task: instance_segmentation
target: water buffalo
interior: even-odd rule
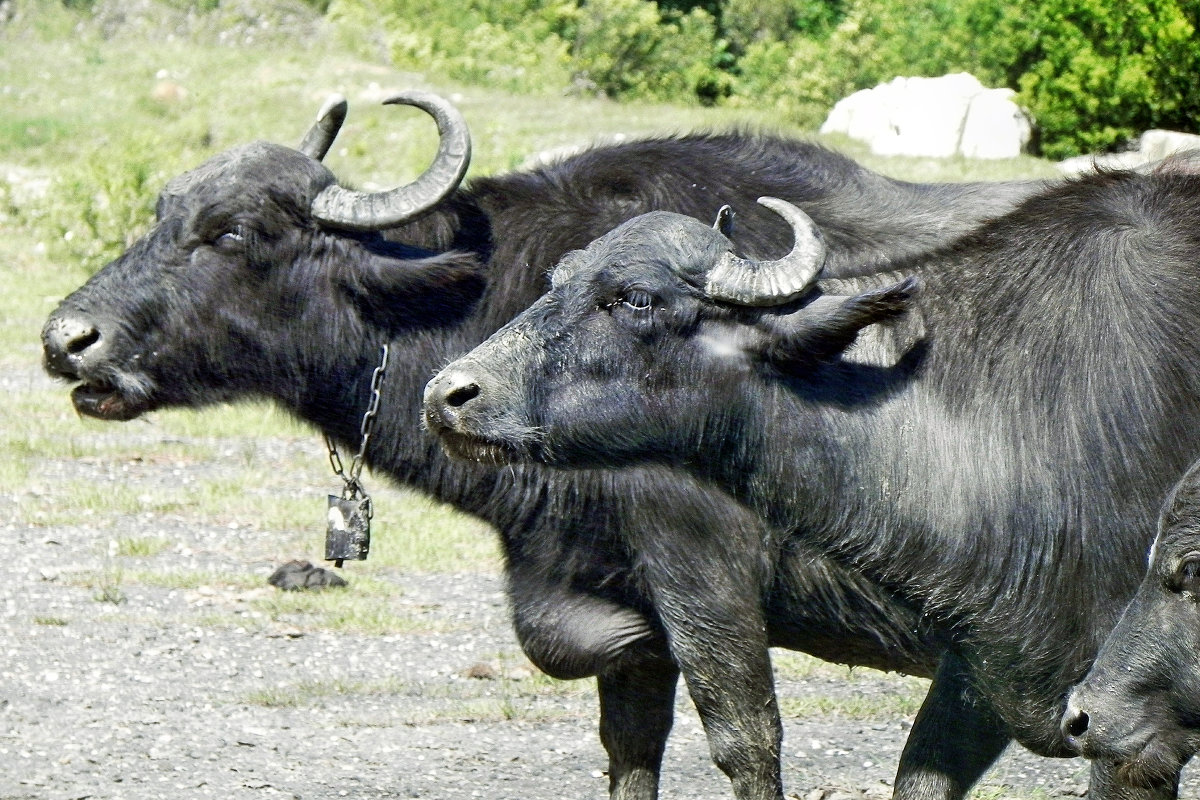
[[[1170,494],[1164,508],[1145,577],[1117,625],[1104,644],[1084,681],[1071,692],[1062,724],[1067,741],[1086,757],[1110,759],[1120,763],[1125,782],[1151,784],[1177,772],[1200,748],[1200,620],[1200,461],[1193,465]]]
[[[1186,157],[1150,171],[1097,174],[1043,191],[941,251],[896,265],[893,275],[815,281],[828,256],[818,230],[800,209],[767,199],[797,230],[793,254],[777,262],[741,257],[720,230],[670,212],[647,213],[563,259],[552,274],[550,292],[473,352],[447,366],[426,388],[426,422],[453,455],[490,462],[531,460],[563,468],[661,464],[718,486],[758,512],[787,537],[755,549],[723,542],[687,542],[677,570],[769,575],[777,554],[800,542],[818,548],[912,603],[950,645],[950,655],[1010,735],[1048,757],[1072,755],[1058,729],[1066,692],[1083,674],[1135,588],[1161,498],[1200,448],[1200,310],[1200,178]],[[1179,776],[1162,776],[1152,787],[1122,785],[1108,763],[1093,772],[1093,793],[1175,795]],[[942,720],[966,736],[976,720]]]
[[[421,389],[436,369],[480,342],[540,296],[548,270],[560,256],[641,212],[662,208],[710,220],[726,201],[748,206],[758,194],[772,193],[804,207],[823,227],[831,271],[880,268],[894,258],[931,249],[1010,207],[1037,184],[919,186],[885,179],[811,143],[744,133],[693,135],[601,147],[545,167],[458,184],[467,164],[469,141],[461,116],[439,97],[411,92],[395,99],[432,113],[444,135],[433,167],[413,184],[374,195],[345,189],[319,160],[335,137],[345,105],[333,104],[298,150],[261,142],[235,148],[170,181],[161,194],[154,229],[60,304],[43,328],[44,363],[51,374],[76,383],[71,396],[80,413],[120,421],[166,406],[196,407],[245,397],[271,399],[344,446],[356,447],[381,344],[390,344],[391,357],[366,461],[374,469],[489,521],[500,532],[516,633],[531,661],[558,678],[597,676],[613,797],[653,799],[681,671],[709,735],[715,761],[729,774],[738,798],[780,798],[780,725],[766,648],[768,641],[835,661],[930,675],[944,648],[912,607],[862,576],[781,537],[749,508],[682,471],[657,465],[566,473],[531,466],[503,469],[451,461],[421,428]],[[1008,742],[954,669],[944,669],[929,696],[935,724],[920,723],[898,781],[903,796],[957,797]],[[733,548],[732,567],[768,542],[778,543],[771,562],[752,563],[732,581],[724,570],[704,575],[672,568],[678,549]],[[766,210],[743,218],[736,240],[745,252],[768,258],[788,250],[790,230]],[[945,739],[938,717],[976,713],[975,735]]]

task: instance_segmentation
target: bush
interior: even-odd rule
[[[1196,130],[1200,118],[1198,0],[743,0],[512,0],[472,0],[456,5],[433,0],[376,0],[378,12],[368,16],[385,31],[388,51],[399,67],[435,70],[459,80],[528,93],[576,89],[618,98],[728,104],[771,108],[795,123],[816,127],[833,104],[847,94],[904,75],[931,76],[967,70],[988,85],[1013,87],[1036,121],[1044,154],[1055,158],[1116,147],[1148,127]],[[338,0],[331,13],[345,15],[371,0]]]
[[[590,0],[585,4],[563,12],[561,32],[570,44],[570,60],[574,80],[593,86],[600,92],[611,97],[712,102],[728,93],[729,78],[720,69],[724,53],[716,37],[715,21],[709,13],[698,7],[686,12],[672,11],[662,12],[656,4],[645,0]]]
[[[590,0],[585,4],[566,0],[472,0],[462,3],[446,3],[441,0],[334,0],[329,15],[342,25],[364,30],[371,26],[383,31],[387,52],[395,65],[414,70],[435,71],[456,80],[523,93],[589,91],[616,98],[667,100],[678,102],[713,102],[728,91],[729,77],[722,69],[726,58],[712,15],[698,7],[687,11],[663,10],[649,0]]]
[[[1200,98],[1195,78],[1200,61],[1200,43],[1196,30],[1197,4],[1166,0],[1093,0],[1073,3],[1025,1],[1007,10],[1003,24],[1016,50],[1006,77],[1020,89],[1020,100],[1030,109],[1040,128],[1044,155],[1057,157],[1117,147],[1146,128],[1165,127],[1195,129]]]

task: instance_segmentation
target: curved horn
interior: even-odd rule
[[[471,147],[469,134],[465,120],[454,106],[438,95],[420,91],[407,91],[388,98],[383,104],[403,104],[418,107],[435,118],[440,135],[439,148],[432,165],[412,183],[387,191],[372,193],[349,190],[336,185],[330,186],[321,191],[312,203],[311,212],[316,219],[333,227],[355,230],[378,230],[396,225],[418,215],[439,203],[459,185],[470,161]]]
[[[797,207],[776,198],[762,197],[757,202],[783,217],[793,229],[794,244],[790,253],[779,260],[759,262],[741,258],[727,251],[707,275],[705,291],[712,298],[745,306],[769,306],[783,304],[805,293],[823,266],[827,252],[821,235],[810,217]]]
[[[315,121],[304,137],[298,149],[306,155],[318,161],[322,160],[332,145],[346,117],[348,105],[345,97],[339,94],[332,94],[326,100],[319,111]]]

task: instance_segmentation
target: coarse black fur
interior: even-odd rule
[[[753,202],[768,193],[803,205],[823,228],[833,255],[830,270],[867,269],[947,241],[1037,189],[1035,184],[928,186],[890,181],[814,144],[738,133],[657,139],[595,149],[542,169],[476,180],[418,220],[381,234],[349,234],[321,227],[307,212],[313,197],[335,179],[321,164],[288,148],[259,143],[229,151],[169,183],[160,200],[156,228],[62,303],[44,329],[45,365],[55,375],[78,382],[72,397],[81,412],[106,419],[129,419],[162,406],[191,406],[250,397],[270,398],[346,446],[355,446],[381,344],[390,343],[391,361],[367,458],[370,467],[488,521],[500,531],[517,635],[532,661],[559,677],[599,676],[602,727],[614,797],[653,798],[680,668],[707,728],[717,763],[731,775],[738,798],[780,798],[778,721],[766,641],[842,662],[931,675],[942,649],[911,608],[853,572],[777,536],[757,515],[700,479],[660,466],[564,473],[526,465],[503,469],[452,462],[420,427],[420,389],[437,368],[478,343],[542,293],[548,268],[562,255],[637,213],[664,207],[711,222],[724,203],[743,209],[735,237],[748,254],[768,255],[787,250],[790,232]],[[740,571],[741,553],[765,549],[772,555]],[[984,766],[1002,746],[987,740]],[[945,765],[947,775],[965,770],[958,762]]]
[[[893,263],[894,274],[824,282],[803,300],[767,310],[714,303],[701,289],[715,252],[708,244],[680,247],[679,241],[712,239],[716,234],[687,220],[647,214],[563,260],[550,293],[479,348],[445,369],[427,388],[427,418],[453,451],[469,454],[478,440],[499,453],[571,468],[661,463],[723,488],[783,531],[868,576],[914,605],[947,642],[972,684],[1017,740],[1043,755],[1067,755],[1058,722],[1068,687],[1081,678],[1136,587],[1161,500],[1200,446],[1200,184],[1193,155],[1141,172],[1101,172],[1046,190],[939,252]],[[1177,774],[1150,787],[1105,785],[1104,790],[1173,794]],[[472,385],[472,397],[449,405],[454,386]],[[908,317],[894,321],[899,304],[911,308]]]

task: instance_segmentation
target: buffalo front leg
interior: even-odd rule
[[[735,645],[724,649],[725,659],[694,658],[694,654],[685,654],[680,660],[689,692],[703,724],[713,761],[729,777],[736,800],[783,800],[780,759],[783,731],[777,704],[766,644],[764,640],[760,645],[743,650]]]
[[[654,659],[629,667],[608,670],[600,674],[597,680],[600,704],[600,736],[609,758],[609,787],[611,800],[653,800],[657,797],[661,762],[673,720],[675,694],[679,673],[677,668],[667,660]]]
[[[1096,760],[1091,762],[1089,787],[1087,795],[1090,800],[1174,800],[1178,797],[1179,775],[1175,775],[1173,779],[1151,786],[1132,786],[1120,780],[1120,773],[1116,765],[1110,762]]]
[[[782,728],[776,701],[762,597],[769,580],[769,569],[761,555],[766,535],[756,518],[748,518],[735,507],[704,513],[700,500],[714,501],[711,495],[692,496],[688,502],[669,505],[669,520],[637,526],[642,536],[634,550],[642,556],[638,567],[687,688],[705,730],[713,761],[730,779],[736,800],[782,800],[781,768]]]
[[[977,695],[971,687],[966,672],[966,666],[958,656],[948,651],[942,659],[903,749],[893,792],[894,800],[960,800],[997,759],[1011,740],[1006,727],[988,703]]]

